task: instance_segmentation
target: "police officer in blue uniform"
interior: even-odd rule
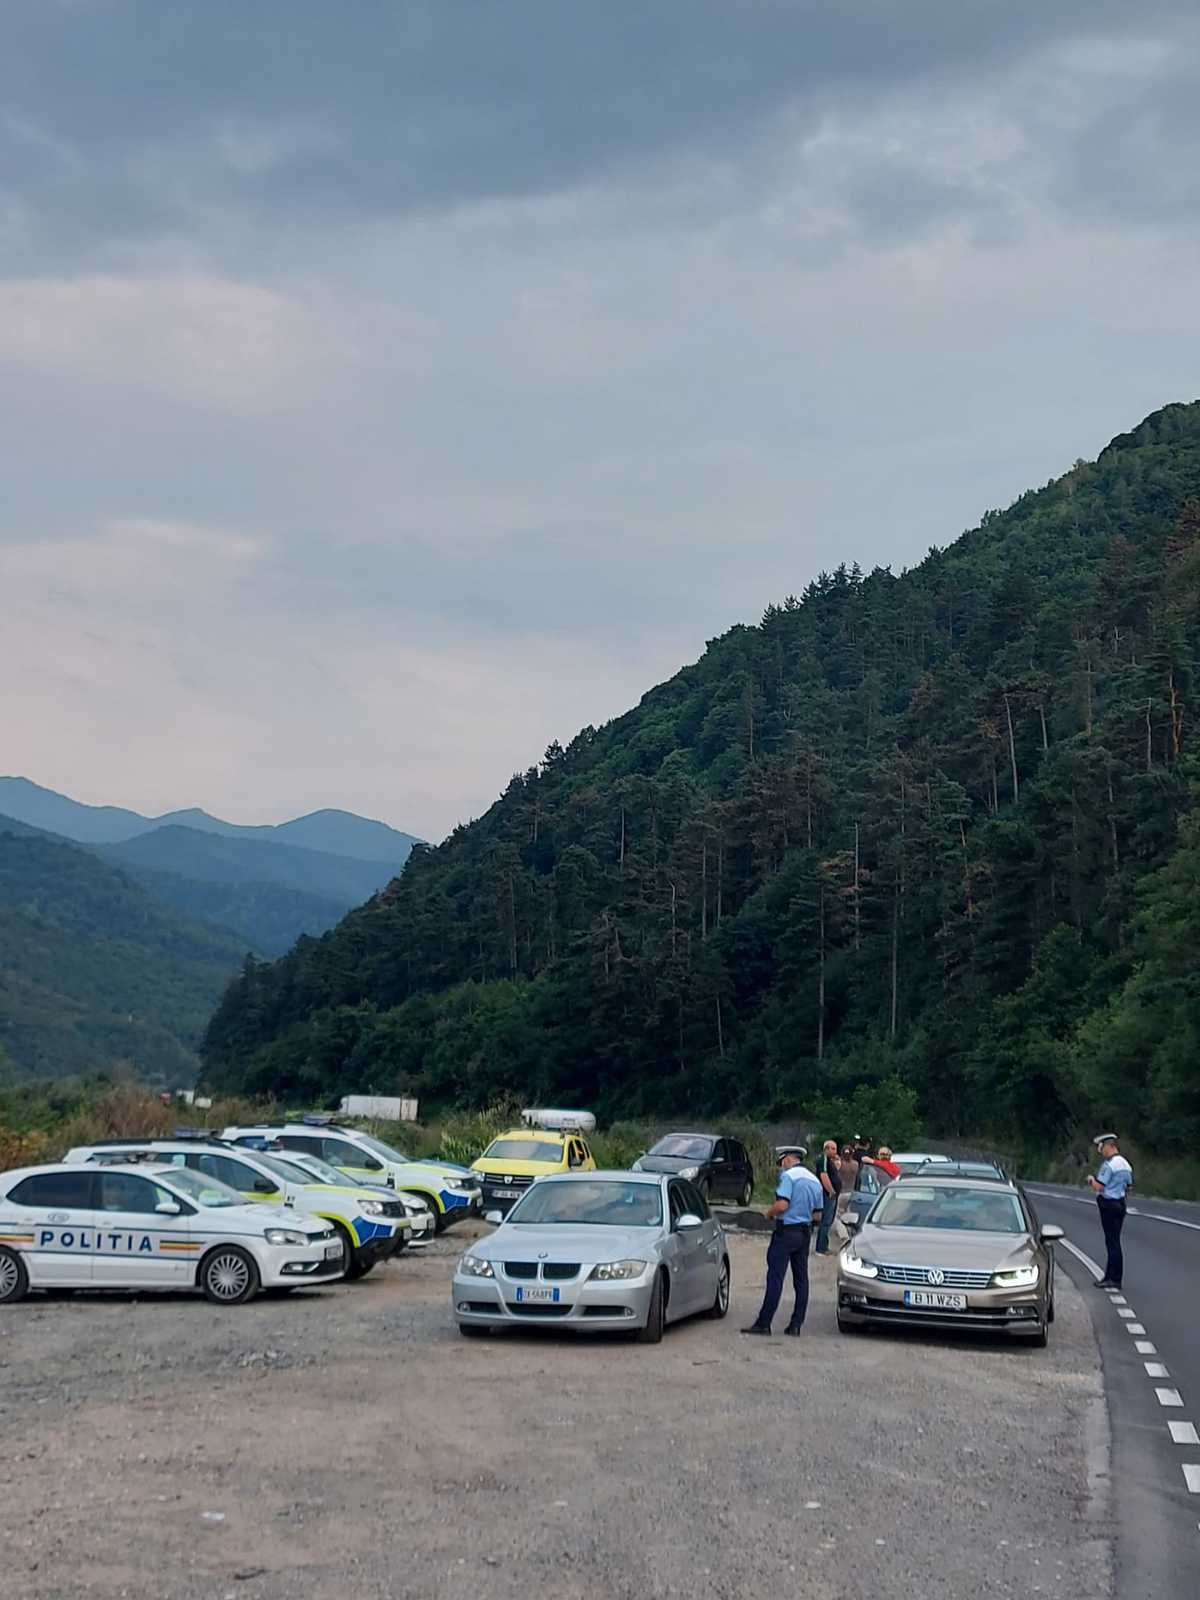
[[[1101,1157],[1101,1164],[1095,1176],[1089,1178],[1088,1182],[1096,1196],[1101,1224],[1106,1246],[1106,1270],[1097,1287],[1119,1289],[1123,1282],[1123,1253],[1121,1239],[1127,1208],[1126,1195],[1133,1182],[1133,1170],[1128,1160],[1120,1154],[1117,1136],[1111,1132],[1096,1136],[1093,1142]]]
[[[814,1213],[820,1216],[824,1203],[824,1190],[815,1175],[801,1164],[808,1150],[802,1146],[784,1146],[777,1150],[780,1169],[775,1200],[764,1213],[775,1225],[767,1256],[767,1278],[763,1302],[755,1321],[741,1331],[746,1334],[770,1335],[772,1320],[778,1308],[786,1271],[790,1267],[795,1294],[795,1307],[785,1331],[786,1335],[797,1336],[801,1333],[809,1299],[808,1256]]]

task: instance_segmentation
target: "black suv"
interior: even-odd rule
[[[672,1173],[692,1181],[707,1200],[731,1199],[743,1206],[750,1205],[754,1184],[754,1173],[745,1147],[735,1139],[708,1134],[688,1133],[672,1133],[662,1137],[632,1165],[635,1171]]]

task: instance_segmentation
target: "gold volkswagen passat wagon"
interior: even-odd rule
[[[914,1325],[1011,1333],[1044,1347],[1054,1314],[1054,1241],[1063,1236],[1060,1227],[1040,1224],[1024,1193],[1015,1184],[929,1175],[892,1184],[881,1193],[864,1219],[851,1209],[844,1216],[853,1236],[839,1255],[837,1309],[839,1330],[847,1332],[873,1324]]]

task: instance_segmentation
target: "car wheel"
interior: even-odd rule
[[[1035,1334],[1029,1341],[1035,1348],[1044,1349],[1048,1346],[1048,1326],[1045,1321],[1039,1325]]]
[[[347,1264],[344,1276],[346,1281],[357,1281],[364,1277],[373,1269],[375,1262],[365,1262],[356,1252],[355,1243],[348,1229],[343,1224],[333,1223],[342,1242]]]
[[[746,1208],[750,1206],[753,1194],[753,1184],[748,1180],[744,1185],[740,1194],[739,1201],[741,1208]]]
[[[200,1285],[207,1299],[220,1305],[234,1305],[244,1303],[253,1297],[261,1284],[256,1264],[248,1252],[237,1246],[219,1246],[202,1262],[199,1275]]]
[[[0,1248],[0,1304],[17,1302],[25,1297],[28,1291],[28,1275],[24,1264],[19,1255],[5,1248]]]
[[[665,1317],[665,1302],[662,1273],[657,1273],[653,1288],[646,1323],[635,1335],[636,1342],[643,1344],[657,1344],[662,1342]]]
[[[1054,1298],[1052,1294],[1049,1300],[1046,1321],[1047,1325],[1052,1324],[1055,1320],[1056,1311]]]
[[[724,1257],[720,1268],[714,1301],[705,1314],[710,1320],[720,1320],[727,1315],[730,1299],[730,1265],[728,1257]]]

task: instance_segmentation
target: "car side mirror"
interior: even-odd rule
[[[860,1225],[860,1217],[858,1212],[849,1208],[844,1212],[841,1220],[847,1231],[852,1234],[857,1231]]]
[[[157,1203],[155,1209],[157,1213],[168,1215],[176,1216],[180,1214],[182,1209],[179,1203],[173,1200],[162,1200]]]
[[[1054,1224],[1043,1224],[1039,1233],[1041,1240],[1046,1243],[1052,1243],[1064,1237],[1064,1228]]]
[[[484,1213],[484,1221],[492,1226],[499,1226],[503,1220],[503,1215],[501,1211],[494,1209]]]
[[[678,1218],[675,1225],[678,1231],[689,1231],[702,1226],[702,1218],[692,1213],[683,1213]]]

